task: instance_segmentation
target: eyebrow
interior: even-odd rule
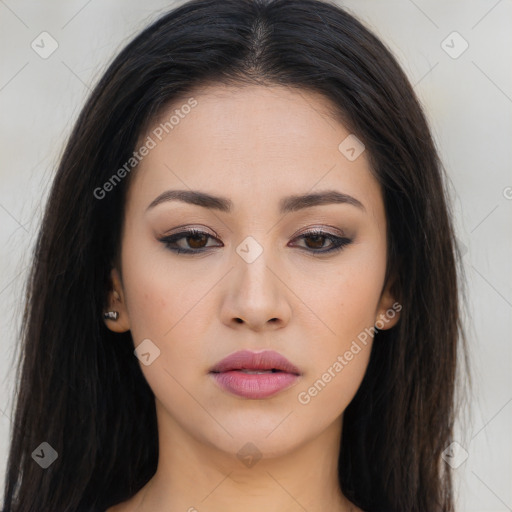
[[[327,190],[303,195],[293,195],[280,199],[279,213],[284,214],[319,205],[334,204],[348,204],[356,207],[366,212],[366,210],[362,203],[352,196],[333,190]],[[198,191],[186,190],[169,190],[164,192],[154,199],[148,206],[146,211],[151,209],[162,203],[170,201],[178,201],[220,211],[220,212],[229,213],[233,210],[233,202],[229,199]]]

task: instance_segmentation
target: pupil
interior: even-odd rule
[[[307,237],[307,240],[313,240],[313,248],[323,247],[323,239],[325,238],[324,236],[320,235],[314,235]],[[320,243],[317,243],[321,240],[322,240]]]
[[[199,245],[196,245],[199,240],[203,239],[203,242],[206,237],[205,235],[192,235],[187,238],[192,240],[192,242],[189,242],[189,245],[193,248],[199,248],[203,247],[199,242]]]

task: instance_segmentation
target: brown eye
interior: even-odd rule
[[[305,236],[304,238],[305,242],[309,240],[311,243],[306,243],[309,249],[310,248],[315,249],[319,249],[323,248],[323,246],[327,237],[326,236],[318,235],[313,235],[309,236]]]
[[[208,246],[207,244],[209,239],[214,239],[214,237],[208,233],[193,229],[174,234],[160,239],[161,242],[170,250],[177,253],[196,254],[207,250],[212,247],[220,247],[218,246]]]
[[[351,243],[351,239],[345,237],[341,237],[319,230],[314,230],[301,235],[295,240],[299,240],[303,239],[305,241],[306,249],[310,252],[319,254],[328,253],[340,250]],[[330,245],[326,249],[324,245],[326,241],[330,241]]]
[[[199,249],[204,247],[208,240],[209,236],[204,234],[197,234],[199,235],[194,235],[186,237],[183,237],[187,240],[191,240],[191,242],[188,242],[190,247],[192,248]]]

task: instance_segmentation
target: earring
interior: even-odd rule
[[[115,311],[109,311],[104,313],[104,319],[110,319],[115,321],[118,320],[119,316],[119,312]],[[114,302],[118,302],[120,298],[119,294],[115,289],[113,292],[114,300]]]
[[[104,318],[106,319],[110,319],[116,321],[119,317],[119,312],[115,311],[109,311],[104,313]]]

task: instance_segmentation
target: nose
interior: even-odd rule
[[[235,268],[229,273],[227,289],[222,305],[221,314],[223,323],[233,328],[239,329],[243,327],[256,331],[279,329],[287,325],[291,317],[290,295],[293,295],[285,283],[286,279],[279,270],[279,266],[267,260],[265,251],[252,263],[248,263],[240,258],[235,264]]]

